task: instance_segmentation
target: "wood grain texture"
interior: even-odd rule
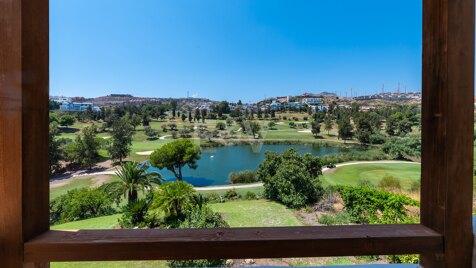
[[[48,49],[48,0],[33,1],[0,0],[0,185],[0,267],[47,267],[45,263],[23,263],[23,241],[30,239],[48,230],[48,162],[47,158],[48,146]]]
[[[412,253],[441,252],[443,240],[442,236],[432,230],[421,225],[371,225],[359,226],[354,226],[254,228],[205,229],[180,229],[162,230],[158,229],[134,230],[90,230],[68,231],[50,231],[30,241],[25,244],[25,259],[29,261],[68,261],[131,260],[181,259],[220,258],[250,258],[338,256],[401,253]]]
[[[472,241],[472,192],[474,101],[474,0],[424,0],[423,29],[423,73],[422,152],[421,223],[443,234],[445,238],[445,254],[426,254],[422,256],[423,267],[471,267]]]
[[[419,225],[274,228],[221,229],[209,230],[125,230],[68,232],[48,231],[47,137],[48,61],[48,0],[2,0],[0,4],[0,91],[0,267],[44,267],[50,261],[162,259],[268,257],[295,257],[414,253],[422,253],[422,262],[425,267],[471,267],[472,234],[471,229],[473,108],[474,82],[474,0],[424,0],[423,47],[423,110],[422,223],[435,231]]]
[[[21,7],[19,1],[0,1],[0,54],[0,267],[22,267],[22,232],[21,228],[22,220],[21,178],[22,174],[22,148],[21,133],[22,129],[21,122],[21,83],[21,34],[19,30],[21,26]]]
[[[23,229],[24,239],[28,240],[49,230],[49,207],[48,142],[49,112],[48,108],[49,94],[49,0],[36,0],[34,1],[22,1],[22,110],[22,170],[23,186],[22,190],[23,204]]]

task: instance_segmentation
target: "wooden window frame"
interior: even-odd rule
[[[49,43],[49,0],[1,0],[0,5],[0,267],[48,267],[50,261],[81,261],[167,259],[296,257],[420,253],[423,267],[471,267],[472,243],[473,239],[471,226],[472,202],[474,79],[474,0],[423,0],[422,147],[421,224],[409,225],[380,225],[313,227],[160,230],[105,230],[49,231],[49,191],[47,154],[48,148]]]

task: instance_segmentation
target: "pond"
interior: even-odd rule
[[[228,146],[206,149],[202,149],[201,159],[197,161],[198,167],[194,170],[187,167],[183,167],[183,174],[184,180],[195,186],[207,186],[224,185],[229,184],[228,175],[232,172],[237,172],[245,170],[256,170],[265,157],[265,151],[272,151],[280,153],[290,148],[294,148],[301,154],[310,153],[316,156],[322,156],[352,150],[347,148],[333,147],[318,145],[306,145],[302,144],[294,145],[247,145]],[[173,173],[165,169],[160,170],[151,166],[148,171],[156,171],[160,173],[166,181],[176,181]]]

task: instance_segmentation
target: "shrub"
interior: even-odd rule
[[[415,207],[419,207],[419,202],[403,195],[388,192],[368,187],[337,186],[335,188],[342,198],[346,210],[352,217],[356,223],[363,224],[371,223],[372,224],[384,224],[407,223],[416,223],[419,216],[410,214],[407,207],[411,206]]]
[[[327,225],[345,225],[354,222],[354,220],[350,214],[346,212],[339,212],[334,215],[330,214],[328,214],[322,215],[318,220],[320,224]]]
[[[180,224],[179,228],[225,228],[230,227],[222,217],[220,213],[213,212],[209,207],[205,206],[201,208],[196,207],[190,210],[187,214],[187,216],[184,221]]]
[[[186,218],[188,211],[196,205],[197,196],[196,192],[191,185],[181,181],[161,184],[159,189],[153,192],[153,197],[149,208],[148,219],[150,226],[163,226],[175,228]]]
[[[411,183],[410,190],[410,191],[416,193],[420,192],[421,186],[421,182],[419,181],[414,181]]]
[[[402,159],[417,158],[421,157],[421,137],[413,135],[408,137],[400,138],[393,138],[386,141],[381,148],[385,153],[389,155],[394,159]]]
[[[358,181],[357,185],[360,187],[369,187],[373,188],[374,186],[371,182],[370,180],[366,179],[362,179]]]
[[[291,208],[300,208],[317,202],[323,196],[323,188],[317,176],[322,175],[320,159],[309,154],[299,155],[295,149],[289,149],[282,154],[272,152],[267,152],[264,160],[260,165],[258,172],[258,177],[264,182],[264,196],[269,199],[279,202]]]
[[[112,207],[113,200],[104,192],[98,189],[81,188],[72,190],[50,202],[50,220],[51,224],[63,223],[73,221],[81,220],[96,217],[114,214],[116,212]]]
[[[403,263],[414,264],[418,264],[419,262],[419,255],[391,255],[386,257],[388,259],[390,263]]]
[[[384,144],[386,141],[386,139],[384,135],[380,134],[374,134],[370,135],[369,139],[369,143],[372,144]]]
[[[229,175],[229,179],[232,184],[245,183],[250,183],[259,181],[256,171],[248,170],[245,171],[235,172],[231,172]]]
[[[216,124],[216,129],[221,130],[225,130],[226,128],[226,124],[222,122],[220,122]]]
[[[188,212],[186,219],[182,223],[179,228],[225,228],[230,227],[221,216],[218,212],[217,214],[207,207],[204,207],[200,209],[196,208]],[[224,267],[226,263],[226,259],[218,259],[216,260],[176,260],[168,261],[169,267]]]
[[[240,195],[235,191],[237,190],[232,189],[231,190],[227,190],[224,196],[225,199],[228,200],[232,200],[239,199],[240,197]]]
[[[150,127],[151,126],[147,126],[145,127],[144,128],[144,132],[146,136],[148,136],[147,140],[153,140],[157,139],[158,131]]]
[[[276,130],[276,123],[274,122],[270,122],[268,125],[269,129],[272,130]]]
[[[124,206],[122,211],[123,213],[122,217],[119,220],[119,225],[123,228],[132,228],[137,227],[141,228],[147,226],[147,221],[146,221],[148,209],[150,204],[150,199],[138,199],[140,200],[130,202]]]
[[[207,201],[210,203],[224,203],[225,201],[224,197],[223,197],[217,193],[213,192],[206,195]]]
[[[256,200],[258,198],[256,194],[253,192],[248,191],[243,195],[243,199],[248,200]]]
[[[385,190],[401,190],[401,185],[400,181],[396,178],[392,176],[386,175],[380,180],[377,187]]]

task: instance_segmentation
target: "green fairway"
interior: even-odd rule
[[[106,216],[94,218],[78,221],[72,222],[56,225],[51,226],[50,229],[55,230],[66,230],[89,229],[114,229],[118,224],[118,219],[122,214],[116,214],[114,215]]]
[[[378,164],[361,164],[339,167],[323,175],[323,183],[330,185],[345,185],[356,186],[361,180],[367,180],[376,185],[385,176],[392,176],[400,180],[403,189],[408,189],[413,181],[420,181],[420,171],[421,167],[419,164],[401,163],[396,164],[380,163]]]
[[[213,204],[210,205],[213,210],[222,214],[227,223],[232,227],[266,227],[289,226],[301,226],[302,224],[293,214],[293,212],[282,205],[274,202],[262,200],[256,200],[252,201],[239,201],[223,203]]]

